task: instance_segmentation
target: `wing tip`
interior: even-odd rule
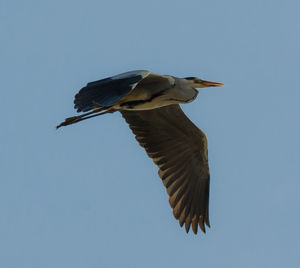
[[[183,227],[185,224],[185,229],[186,233],[189,233],[190,229],[191,225],[192,226],[192,230],[195,235],[196,235],[200,232],[198,232],[198,227],[205,235],[206,233],[206,226],[209,228],[211,228],[209,221],[210,220],[202,215],[198,217],[195,216],[193,220],[191,222],[190,218],[182,219],[178,218],[180,227]]]

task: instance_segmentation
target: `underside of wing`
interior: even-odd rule
[[[197,234],[198,224],[203,232],[205,232],[205,224],[210,227],[209,220],[209,169],[207,155],[207,142],[205,134],[192,123],[184,114],[179,105],[171,105],[152,110],[142,111],[121,111],[123,116],[136,136],[136,138],[140,145],[145,148],[147,153],[159,167],[159,174],[166,188],[169,195],[169,201],[176,219],[178,219],[181,226],[185,225],[187,233],[192,225],[193,233]]]
[[[82,88],[79,92],[75,97],[74,104],[75,104],[74,108],[79,112],[86,112],[91,110],[95,108],[104,107],[108,107],[113,105],[118,102],[135,88],[137,84],[150,74],[152,72],[141,70],[133,71],[114,76],[104,79],[93,82],[88,83],[86,87]]]

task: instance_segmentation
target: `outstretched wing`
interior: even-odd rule
[[[181,109],[179,105],[172,105],[145,111],[121,111],[123,116],[136,136],[138,142],[146,151],[149,156],[159,168],[159,174],[166,188],[169,195],[169,201],[172,208],[175,218],[179,220],[181,226],[185,225],[186,231],[188,232],[191,224],[195,234],[197,233],[198,223],[203,232],[205,232],[205,224],[210,227],[209,220],[209,187],[210,179],[207,150],[207,140],[205,134],[192,123],[186,116]]]
[[[128,72],[97,81],[88,83],[86,87],[82,88],[79,92],[75,97],[74,104],[75,104],[74,108],[79,112],[85,112],[101,106],[107,107],[113,105],[121,100],[125,96],[131,92],[141,80],[148,76],[151,72],[143,70],[134,71]]]

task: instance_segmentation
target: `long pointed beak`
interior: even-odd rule
[[[215,82],[206,81],[202,80],[201,82],[201,86],[202,85],[206,87],[220,87],[224,86],[224,84]]]

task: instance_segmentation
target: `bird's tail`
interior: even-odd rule
[[[81,115],[77,116],[70,117],[65,119],[66,120],[57,126],[56,125],[56,129],[61,128],[59,127],[70,125],[87,119],[101,115],[108,113],[112,113],[116,111],[110,107],[102,107],[100,108],[96,108],[91,112],[85,113]]]

